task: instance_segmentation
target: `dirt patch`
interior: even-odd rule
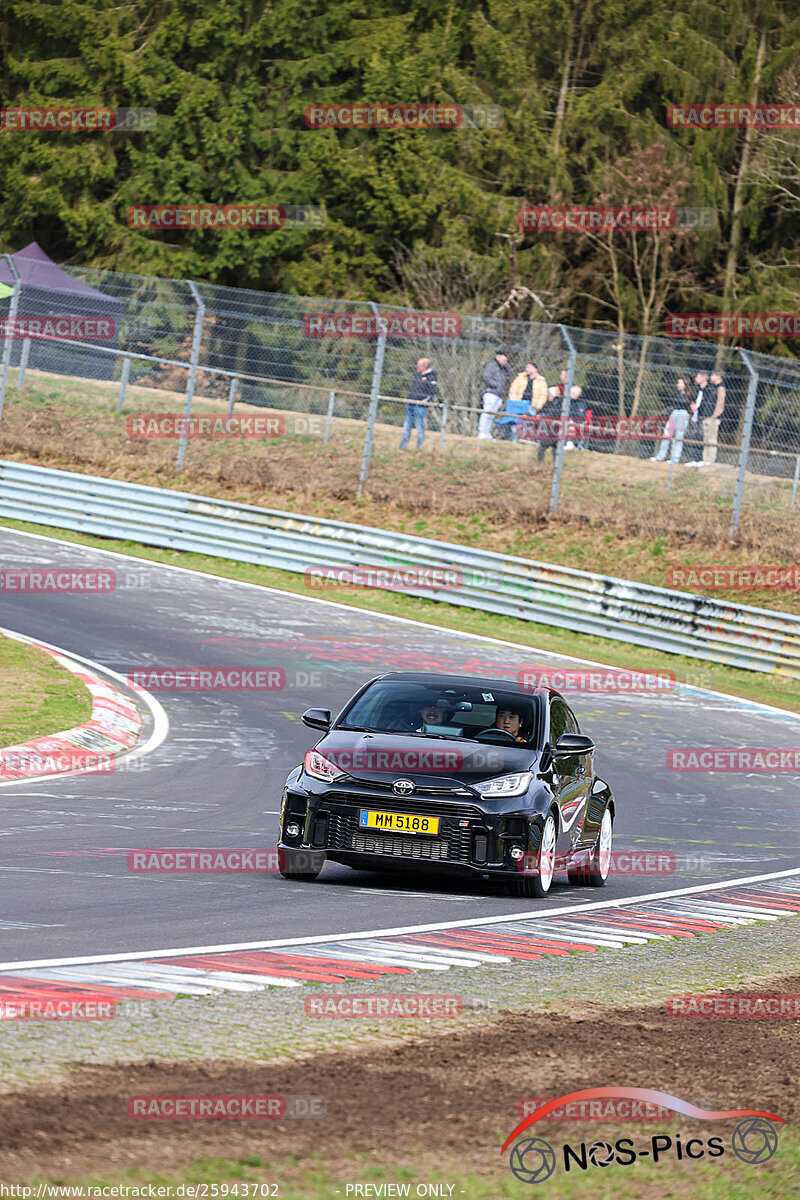
[[[398,1154],[434,1148],[437,1160],[480,1171],[498,1162],[500,1145],[518,1122],[517,1102],[523,1097],[559,1095],[590,1086],[624,1085],[657,1089],[710,1108],[758,1108],[795,1122],[800,1115],[796,1068],[800,1030],[797,1021],[669,1018],[663,1008],[596,1009],[577,1015],[505,1013],[480,1028],[448,1033],[439,1028],[396,1046],[372,1046],[271,1067],[268,1057],[247,1064],[146,1062],[100,1069],[77,1063],[66,1085],[0,1096],[0,1172],[6,1179],[73,1178],[92,1170],[107,1172],[142,1164],[151,1172],[172,1172],[201,1157],[238,1158],[256,1153],[264,1162],[321,1155],[330,1170],[352,1168],[353,1156],[368,1155],[376,1161],[397,1162]],[[158,1121],[129,1118],[127,1098],[145,1094],[233,1095],[250,1094],[314,1095],[324,1097],[328,1112],[323,1120],[245,1121]],[[772,982],[770,992],[800,993],[800,975]],[[561,1122],[557,1133],[569,1136],[571,1127]]]

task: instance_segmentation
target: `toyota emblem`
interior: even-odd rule
[[[393,782],[392,789],[395,794],[402,796],[409,796],[415,789],[415,784],[410,780],[404,779],[400,779]]]

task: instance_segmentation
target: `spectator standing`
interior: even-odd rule
[[[695,374],[695,383],[697,390],[691,412],[689,432],[695,440],[702,431],[702,420],[709,416],[713,408],[713,400],[709,383],[709,376],[707,371],[701,370]],[[686,466],[699,466],[702,452],[698,446],[690,445],[687,449],[687,453],[690,460]]]
[[[409,403],[407,404],[400,450],[408,444],[413,429],[417,430],[417,449],[421,449],[424,441],[427,406],[435,398],[437,383],[436,373],[432,368],[430,358],[420,358],[417,362],[414,376],[408,394]]]
[[[496,351],[494,358],[485,364],[482,376],[483,387],[482,404],[482,413],[479,419],[478,438],[482,440],[490,440],[493,415],[500,410],[507,395],[511,373],[506,350],[501,348]]]
[[[587,404],[583,397],[583,389],[577,385],[572,386],[570,396],[571,396],[569,418],[570,427],[574,423],[579,426],[584,426],[587,418]],[[564,449],[577,449],[582,450],[586,449],[585,430],[577,430],[577,437],[575,442],[567,441]]]
[[[676,386],[676,393],[673,403],[673,408],[668,419],[657,453],[651,457],[651,461],[666,461],[671,441],[672,445],[671,461],[675,463],[680,462],[683,449],[683,444],[689,424],[694,405],[686,381],[682,378],[678,378]]]
[[[560,421],[562,402],[557,386],[549,388],[547,400],[538,414],[539,422],[534,421],[534,439],[538,441],[538,462],[542,464],[547,449],[552,447],[555,455],[555,448],[558,439],[554,434],[554,427],[556,422]],[[537,424],[540,424],[537,432]]]
[[[708,390],[713,407],[709,416],[704,416],[702,420],[703,442],[703,457],[701,465],[709,465],[716,462],[717,457],[719,430],[725,406],[726,394],[722,374],[715,370],[710,376]]]

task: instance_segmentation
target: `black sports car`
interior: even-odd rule
[[[288,878],[314,880],[326,858],[360,869],[424,868],[501,879],[515,896],[542,897],[549,891],[555,870],[566,869],[571,883],[602,887],[609,873],[615,805],[610,788],[593,772],[594,741],[581,734],[577,720],[561,694],[545,688],[527,692],[509,681],[435,674],[397,673],[382,675],[363,686],[333,721],[328,710],[310,709],[302,715],[304,724],[325,734],[287,779],[280,804],[281,873]]]

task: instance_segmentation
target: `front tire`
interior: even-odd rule
[[[610,871],[613,836],[613,818],[610,808],[607,807],[604,812],[596,844],[593,848],[588,865],[579,869],[568,871],[569,882],[575,886],[582,886],[601,887],[605,885]]]
[[[544,820],[539,848],[535,857],[535,874],[523,875],[508,882],[508,890],[513,897],[542,899],[549,893],[553,878],[555,861],[556,831],[555,820],[551,811]]]

